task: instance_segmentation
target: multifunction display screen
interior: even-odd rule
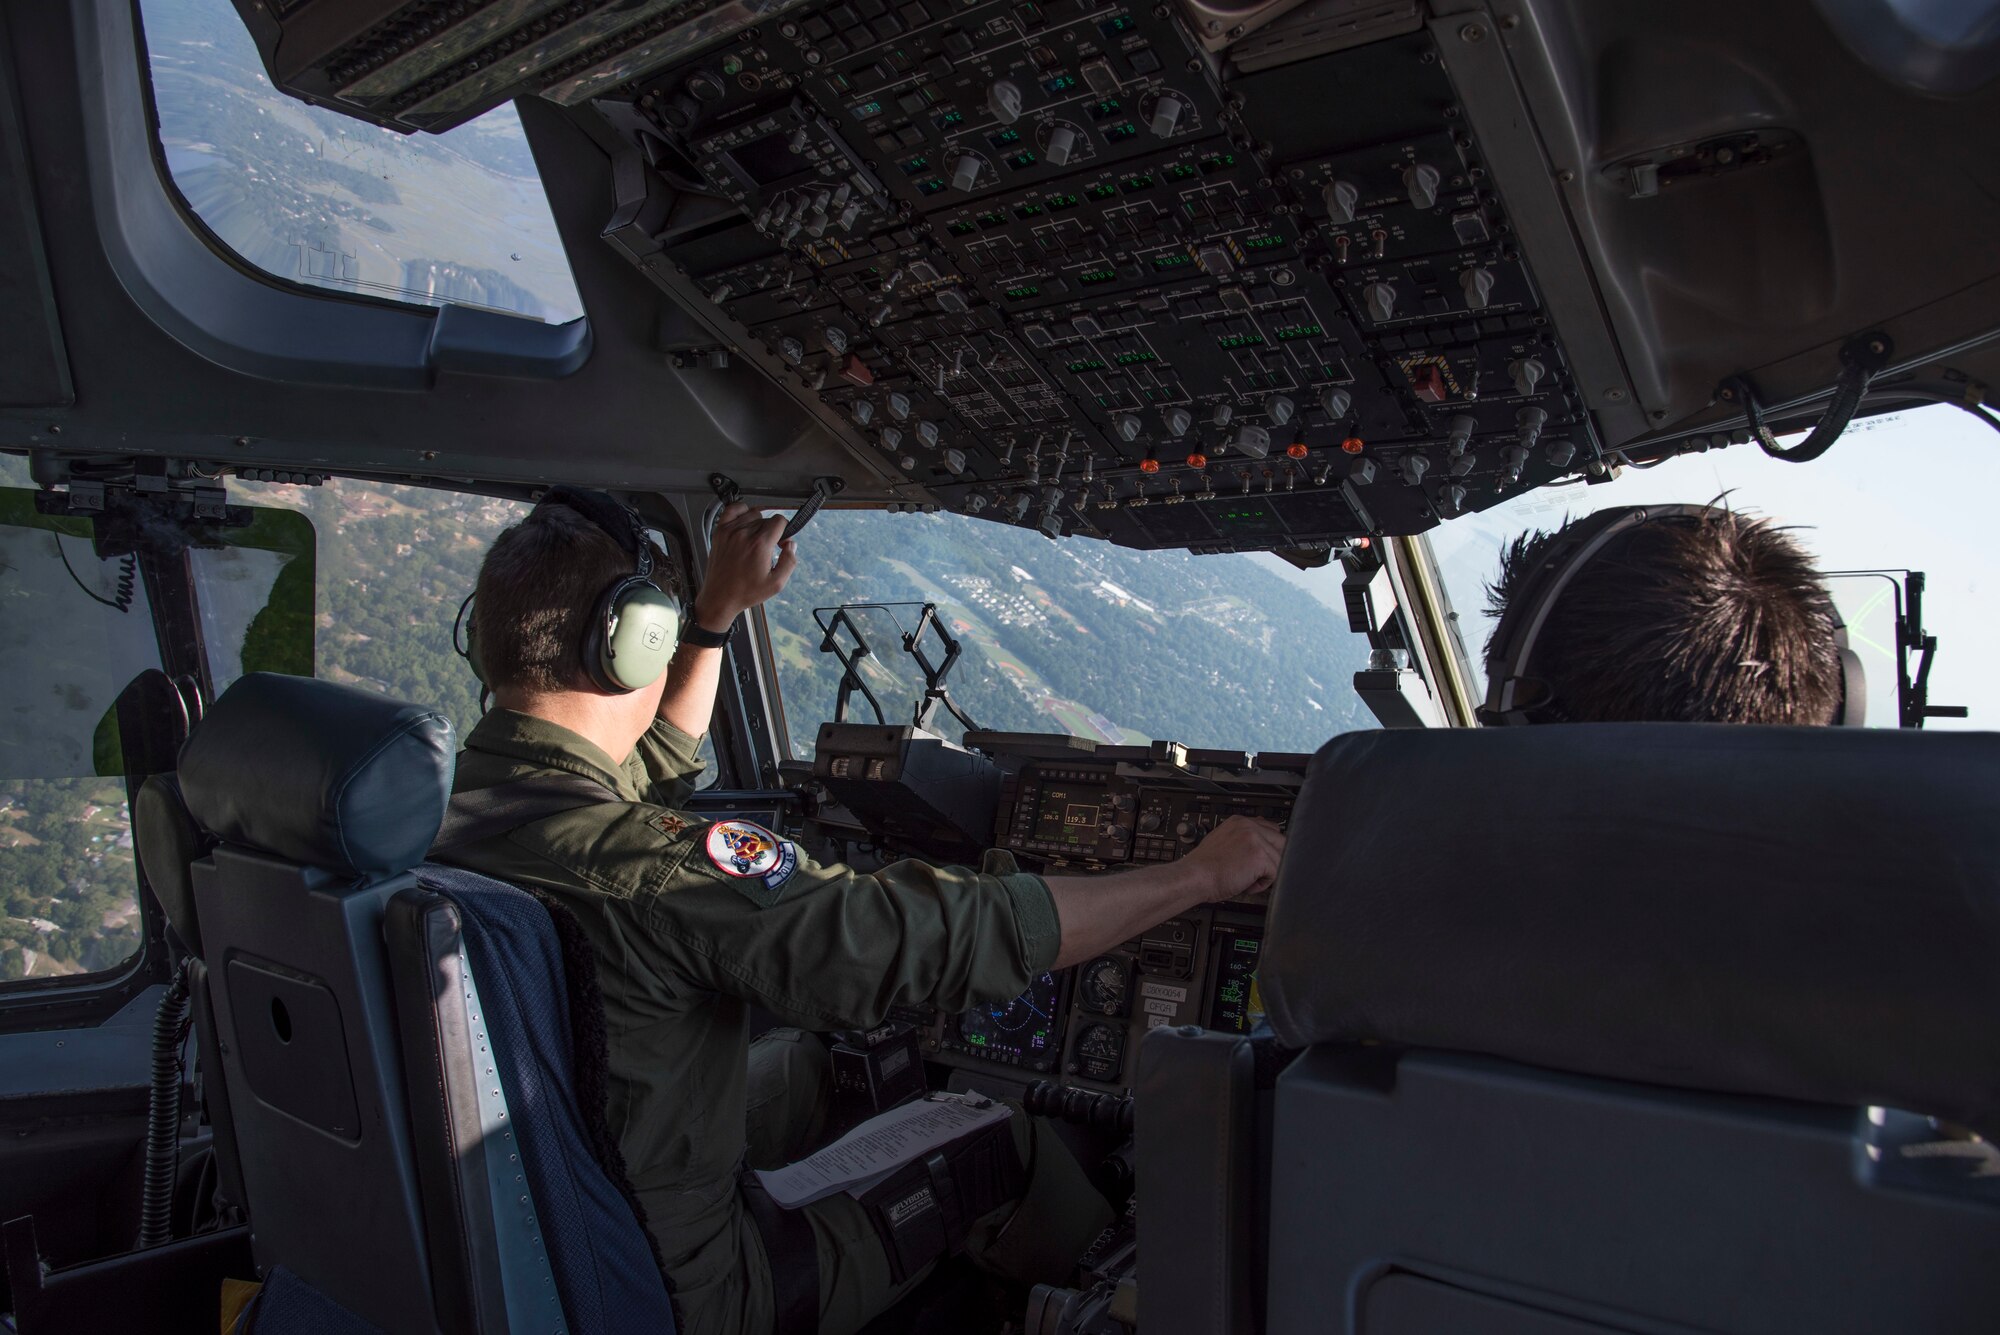
[[[1108,789],[1102,786],[1065,783],[1049,783],[1042,789],[1041,800],[1032,836],[1038,845],[1057,845],[1063,848],[1084,851],[1095,850],[1102,825],[1107,821]]]
[[[1012,1000],[966,1011],[956,1019],[956,1034],[947,1040],[951,1047],[994,1061],[1048,1071],[1055,1065],[1062,1029],[1063,979],[1052,973],[1043,973],[1031,983],[1027,991]]]

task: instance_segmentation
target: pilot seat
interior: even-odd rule
[[[183,750],[176,780],[155,779],[139,805],[141,851],[150,866],[182,857],[186,875],[162,894],[181,938],[199,953],[193,999],[224,1183],[246,1207],[263,1289],[243,1328],[255,1332],[380,1330],[388,1335],[507,1335],[675,1329],[668,1287],[605,1121],[602,1010],[586,941],[562,907],[469,872],[423,864],[447,805],[456,750],[451,725],[440,713],[309,677],[252,674],[237,681],[210,709]]]
[[[1273,1035],[1265,1039],[1160,1029],[1142,1045],[1138,1097],[1139,1314],[1145,1334],[1585,1335],[1589,1332],[1991,1332],[2000,1324],[2000,1157],[1988,1140],[2000,1127],[2000,735],[1652,724],[1357,733],[1333,740],[1312,762],[1272,902],[1260,981]]]

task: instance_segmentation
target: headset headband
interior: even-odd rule
[[[1531,711],[1549,701],[1545,690],[1537,696],[1532,689],[1542,684],[1527,671],[1544,626],[1568,584],[1614,538],[1646,522],[1664,518],[1704,519],[1718,512],[1701,504],[1608,508],[1570,524],[1552,538],[1518,582],[1492,638],[1487,657],[1488,694],[1480,719],[1491,725],[1529,724]]]
[[[1572,523],[1555,535],[1520,578],[1495,631],[1486,658],[1488,689],[1485,704],[1477,714],[1487,725],[1516,726],[1533,722],[1533,712],[1551,702],[1545,685],[1532,671],[1533,655],[1545,625],[1568,585],[1611,541],[1641,525],[1663,519],[1708,520],[1731,513],[1714,506],[1677,504],[1607,508]],[[1859,727],[1865,716],[1865,683],[1859,658],[1849,647],[1844,622],[1830,594],[1824,600],[1833,625],[1841,669],[1842,701],[1833,723]]]
[[[545,492],[535,507],[537,511],[548,505],[562,505],[578,513],[620,544],[634,559],[634,575],[641,579],[650,579],[653,566],[652,546],[646,535],[644,522],[635,510],[604,491],[557,485]]]

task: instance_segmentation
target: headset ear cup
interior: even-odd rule
[[[1843,646],[1839,652],[1842,674],[1843,693],[1840,713],[1835,722],[1838,726],[1866,727],[1867,697],[1865,670],[1859,655],[1852,650]]]
[[[594,620],[593,628],[598,637],[597,655],[585,661],[595,665],[601,687],[621,693],[641,690],[663,677],[678,647],[680,616],[678,604],[651,584],[636,577],[622,582],[608,594],[603,614]]]
[[[453,649],[465,660],[482,687],[487,687],[488,683],[479,658],[477,635],[477,615],[474,594],[468,594],[461,604],[453,628]]]

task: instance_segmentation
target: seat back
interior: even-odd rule
[[[669,1335],[676,1329],[661,1265],[603,1115],[607,1061],[602,1010],[587,939],[561,905],[540,903],[518,888],[460,869],[429,864],[419,869],[420,888],[398,892],[384,925],[407,1054],[436,1053],[436,1067],[424,1073],[442,1097],[419,1097],[413,1072],[412,1109],[422,1140],[450,1145],[454,1153],[419,1159],[419,1167],[454,1165],[453,1181],[424,1181],[434,1254],[469,1257],[467,1284],[496,1284],[509,1313],[549,1311],[575,1331],[641,1330]],[[481,992],[479,978],[504,981]]]
[[[449,721],[432,712],[312,679],[252,674],[239,680],[215,703],[182,752],[177,779],[189,813],[218,844],[191,868],[190,880],[220,1058],[242,1183],[260,1271],[279,1264],[391,1335],[436,1331],[454,1304],[445,1293],[435,1302],[382,921],[390,899],[416,884],[408,869],[420,862],[447,800],[453,748]]]
[[[2000,1274],[1984,1261],[2000,1243],[2000,1205],[1981,1145],[1893,1107],[1990,1128],[2000,1124],[2000,863],[2000,736],[1678,725],[1586,726],[1439,733],[1385,732],[1338,738],[1314,758],[1273,902],[1260,983],[1278,1040],[1305,1053],[1276,1082],[1268,1191],[1269,1331],[1505,1332],[1987,1330],[2000,1318]]]
[[[439,714],[330,683],[256,673],[238,681],[211,709],[183,753],[177,782],[195,821],[217,844],[190,872],[221,1072],[259,1264],[394,1335],[673,1328],[666,1290],[647,1238],[579,1108],[563,958],[549,914],[521,891],[447,869],[419,867],[445,813],[452,766],[452,730]]]

